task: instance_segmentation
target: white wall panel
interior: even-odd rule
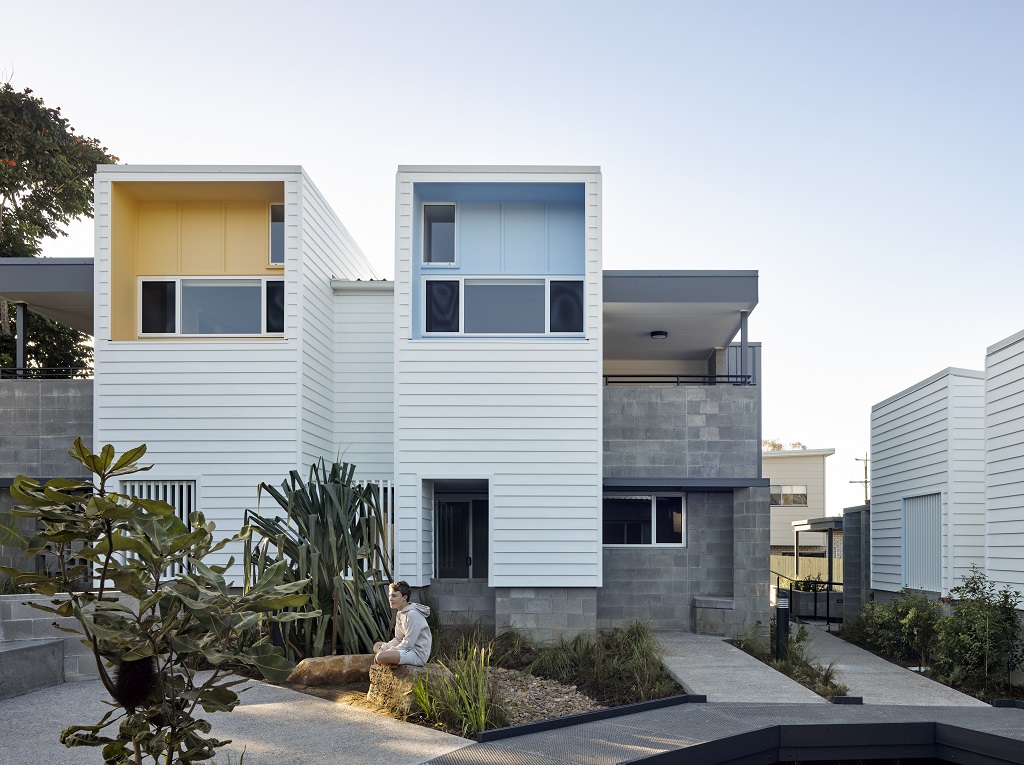
[[[870,483],[872,514],[871,545],[872,588],[896,592],[906,580],[903,517],[904,499],[934,494],[940,496],[940,590],[944,593],[957,584],[973,563],[980,563],[978,545],[983,528],[984,472],[981,435],[984,381],[981,372],[949,368],[872,407]]]
[[[429,532],[433,511],[425,506],[419,482],[434,479],[485,478],[489,481],[491,522],[489,580],[491,586],[600,586],[601,409],[601,327],[600,176],[595,173],[442,173],[399,171],[397,188],[395,325],[396,333],[396,468],[403,476],[399,490],[398,513],[404,528],[420,527],[420,558],[415,562],[400,555],[399,575],[416,584],[428,584],[432,566]],[[437,182],[540,181],[585,183],[586,340],[507,339],[481,340],[471,338],[411,340],[413,180]]]
[[[356,465],[357,475],[364,478],[393,478],[394,471],[394,298],[392,293],[375,293],[357,294],[348,291],[335,296],[335,450],[343,459]]]
[[[1000,586],[1007,585],[1014,589],[1024,590],[1024,331],[1005,339],[987,349],[986,364],[985,412],[986,440],[986,572]]]

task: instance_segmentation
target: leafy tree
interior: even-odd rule
[[[93,211],[92,178],[97,165],[118,162],[97,139],[78,135],[58,108],[50,108],[28,88],[19,91],[6,81],[0,87],[0,257],[35,257],[41,253],[43,239],[65,236],[68,222],[85,215],[91,217]],[[86,335],[34,314],[29,321],[29,335],[39,339],[28,348],[29,366],[86,366],[92,358]],[[14,364],[14,342],[9,330],[13,310],[6,302],[0,299],[0,364],[10,366]]]
[[[806,450],[807,446],[801,442],[793,442],[786,444],[775,438],[766,438],[762,440],[762,451],[775,452],[786,450]]]
[[[201,559],[231,542],[243,540],[246,532],[214,542],[214,524],[195,511],[186,525],[167,503],[122,495],[108,489],[118,477],[150,469],[137,464],[147,450],[144,445],[125,452],[117,460],[110,444],[93,455],[78,438],[69,454],[95,475],[94,480],[55,479],[43,486],[23,476],[16,477],[10,493],[20,505],[10,514],[0,514],[0,543],[22,544],[29,554],[43,554],[55,576],[22,573],[4,566],[0,571],[37,594],[57,596],[47,604],[30,604],[61,617],[76,617],[84,642],[92,646],[101,682],[117,704],[95,725],[72,725],[64,730],[60,740],[67,746],[102,746],[105,764],[141,765],[145,757],[162,764],[209,762],[218,748],[229,742],[209,737],[210,723],[193,715],[200,706],[207,712],[230,711],[240,702],[234,687],[245,680],[231,677],[232,668],[245,667],[275,681],[285,679],[293,667],[257,628],[260,622],[277,622],[314,617],[320,614],[275,614],[282,609],[300,607],[308,601],[309,580],[285,583],[286,564],[267,567],[244,595],[232,593],[223,575],[232,564],[207,567]],[[28,539],[18,529],[13,516],[34,518],[40,530]],[[90,564],[98,589],[88,589]],[[112,581],[122,594],[116,598],[107,589]],[[213,671],[197,675],[202,666]]]

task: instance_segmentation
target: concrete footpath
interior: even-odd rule
[[[709,702],[776,703],[827,703],[824,699],[720,638],[679,632],[661,632],[656,634],[665,652],[664,662],[672,677],[689,692],[706,695]],[[931,706],[989,706],[980,701],[878,657],[827,632],[826,625],[808,624],[811,654],[821,664],[835,663],[840,675],[839,680],[848,686],[850,696],[862,696],[864,704]]]
[[[466,739],[279,687],[251,681],[242,696],[242,703],[231,713],[197,714],[213,725],[212,736],[233,741],[217,751],[217,765],[238,764],[244,750],[244,765],[307,765],[314,762],[335,765],[414,765],[470,744]],[[58,741],[61,729],[72,724],[95,724],[110,708],[102,702],[109,697],[98,680],[68,683],[0,701],[0,765],[94,765],[102,760],[99,747],[66,748]]]

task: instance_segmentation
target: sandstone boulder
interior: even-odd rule
[[[424,667],[404,665],[372,665],[369,672],[370,684],[366,699],[377,706],[401,713],[410,714],[420,711],[412,698],[411,692],[413,683],[417,678],[426,676],[434,678],[441,676],[452,677],[452,673],[440,664],[432,663]]]
[[[358,654],[354,655],[340,655],[310,658],[302,660],[288,678],[288,682],[311,687],[330,685],[343,685],[367,681],[373,661],[374,654]]]

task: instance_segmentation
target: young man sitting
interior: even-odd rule
[[[429,660],[432,643],[432,637],[426,618],[430,612],[430,607],[420,604],[410,604],[411,588],[406,581],[397,581],[389,585],[389,601],[392,609],[396,610],[395,637],[391,641],[375,643],[373,650],[375,663],[382,664],[424,666]]]

